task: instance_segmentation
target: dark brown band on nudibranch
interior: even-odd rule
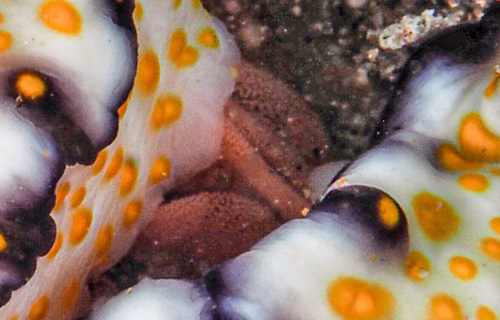
[[[309,219],[324,223],[325,219],[330,219],[344,228],[353,229],[364,237],[369,237],[375,241],[373,244],[378,248],[389,251],[399,251],[406,252],[408,245],[408,230],[406,217],[400,206],[394,199],[384,192],[376,188],[361,185],[359,186],[348,186],[333,190],[317,205],[313,207],[307,217]],[[353,241],[359,241],[359,239],[353,239]]]
[[[0,209],[0,305],[5,304],[9,299],[13,291],[25,284],[35,271],[37,258],[46,254],[49,250],[54,242],[56,231],[55,223],[49,215],[55,201],[54,190],[57,181],[62,174],[64,166],[62,163],[58,163],[52,170],[52,182],[48,184],[46,194],[38,195],[27,190],[31,195],[32,203],[17,203],[13,200],[12,207],[7,211],[4,209]]]
[[[72,110],[67,108],[71,102],[57,84],[57,80],[48,75],[28,69],[13,70],[7,78],[7,86],[6,93],[8,97],[16,100],[16,111],[37,127],[48,133],[55,139],[60,150],[65,159],[66,164],[85,163],[92,163],[95,158],[97,152],[89,138],[78,124],[71,116]]]

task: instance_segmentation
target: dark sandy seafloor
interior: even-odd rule
[[[337,157],[354,157],[367,148],[383,110],[387,103],[402,67],[413,49],[427,37],[450,25],[480,19],[490,0],[363,0],[205,0],[205,5],[214,14],[222,19],[236,37],[245,59],[263,66],[294,87],[320,116],[331,139],[333,150]],[[393,24],[399,24],[399,28],[387,29],[387,33],[393,35],[395,44],[401,44],[401,48],[385,49],[380,46],[379,34]],[[413,19],[418,15],[425,19]]]
[[[354,158],[368,148],[406,60],[420,43],[450,25],[480,20],[490,0],[403,0],[399,1],[381,0],[203,0],[205,7],[224,22],[236,39],[244,60],[252,66],[241,73],[251,82],[237,85],[237,98],[233,97],[228,113],[239,123],[243,139],[256,154],[244,157],[222,160],[210,170],[166,196],[166,205],[160,210],[166,218],[159,218],[140,240],[130,255],[103,275],[89,281],[92,299],[109,296],[134,284],[142,277],[199,277],[203,270],[245,251],[260,238],[291,217],[289,213],[297,211],[307,199],[306,177],[314,166],[327,161]],[[259,109],[253,100],[284,100],[283,105],[290,105],[291,111]],[[227,154],[233,155],[235,143],[241,137],[230,130]],[[282,195],[291,198],[289,208],[282,208],[271,200]],[[286,120],[294,117],[302,121],[298,130],[287,128]],[[252,170],[268,171],[273,170],[272,175],[252,180]],[[268,184],[284,192],[271,194],[264,189]],[[252,86],[252,80],[265,79],[263,87]],[[252,129],[256,122],[262,130],[252,138]],[[279,118],[270,121],[265,116]],[[293,148],[285,144],[292,140]],[[304,131],[310,134],[304,138]]]

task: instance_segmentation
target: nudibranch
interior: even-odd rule
[[[0,305],[8,300],[12,291],[25,283],[34,272],[36,258],[48,252],[55,236],[55,225],[48,215],[54,203],[54,188],[66,164],[92,163],[99,150],[110,142],[116,134],[117,122],[116,111],[126,97],[132,85],[136,67],[136,39],[131,21],[126,15],[129,5],[125,3],[118,5],[110,2],[93,0],[71,2],[63,1],[16,1],[6,0],[0,2],[0,145],[2,149],[0,182],[2,191],[0,198],[1,215],[0,238]]]
[[[115,298],[92,316],[93,320],[132,319],[303,319],[385,320],[389,319],[458,320],[472,319],[485,320],[500,319],[500,201],[498,195],[500,187],[500,2],[490,7],[481,21],[446,30],[424,44],[407,64],[375,146],[337,174],[321,202],[312,208],[306,217],[288,222],[265,238],[247,252],[210,270],[198,281],[174,280],[146,280]]]
[[[154,210],[161,202],[165,190],[209,165],[218,158],[222,134],[223,105],[233,88],[235,75],[234,66],[239,62],[239,52],[222,24],[211,18],[197,0],[52,0],[1,0],[0,5],[0,40],[1,116],[2,176],[2,220],[0,232],[0,320],[27,320],[71,319],[75,314],[89,275],[98,273],[119,260],[126,252],[141,228],[148,223]]]

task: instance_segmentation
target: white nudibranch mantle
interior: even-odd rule
[[[481,22],[447,29],[421,46],[407,64],[373,148],[345,168],[328,189],[320,203],[311,209],[307,217],[286,223],[247,252],[210,270],[197,282],[178,280],[146,280],[116,297],[91,316],[93,320],[136,319],[136,305],[143,306],[141,316],[152,319],[241,319],[264,320],[278,319],[351,320],[463,320],[468,319],[487,320],[500,319],[500,98],[499,86],[500,42],[500,3],[495,2],[486,13]]]
[[[209,165],[218,158],[222,136],[223,105],[233,90],[235,73],[234,68],[239,63],[239,52],[225,28],[204,10],[200,0],[50,0],[3,0],[0,4],[0,102],[6,123],[0,142],[11,154],[4,155],[0,182],[7,192],[0,197],[1,204],[0,241],[0,274],[1,320],[59,320],[70,319],[75,315],[89,275],[101,272],[116,262],[127,252],[139,231],[150,221],[153,212],[161,202],[164,191]],[[9,140],[12,134],[20,135],[17,140]],[[18,227],[19,216],[26,217]]]
[[[160,202],[163,191],[208,165],[218,157],[222,129],[222,107],[232,90],[239,53],[227,32],[205,12],[199,0],[24,0],[5,0],[0,3],[0,65],[1,145],[8,153],[1,154],[0,241],[0,320],[29,320],[72,319],[89,274],[101,272],[123,256]],[[481,22],[449,29],[425,43],[408,63],[373,148],[345,168],[306,218],[288,222],[245,253],[208,271],[200,281],[170,280],[146,280],[110,301],[90,316],[93,320],[130,319],[253,319],[435,320],[498,319],[500,315],[500,119],[499,69],[500,3],[492,4]]]

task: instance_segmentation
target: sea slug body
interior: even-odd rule
[[[0,58],[2,133],[10,158],[5,156],[1,187],[16,191],[1,204],[8,220],[0,226],[0,319],[59,320],[70,319],[76,315],[80,298],[85,293],[87,276],[101,272],[118,261],[127,251],[142,227],[149,222],[154,209],[160,204],[164,191],[211,164],[219,155],[222,136],[223,105],[233,88],[235,75],[233,68],[239,61],[239,53],[223,26],[209,16],[198,0],[152,0],[142,1],[120,0],[45,0],[15,1],[7,0],[0,3]],[[26,207],[8,206],[9,200],[27,201]],[[25,213],[25,221],[17,225],[11,215]],[[21,169],[10,163],[13,159]]]
[[[92,163],[100,149],[114,138],[117,126],[116,111],[132,86],[136,63],[135,53],[136,43],[132,24],[101,1],[80,1],[76,4],[65,1],[13,1],[7,0],[0,3],[0,75],[1,133],[0,144],[2,148],[0,181],[2,192],[0,199],[1,214],[0,239],[0,306],[9,299],[11,291],[23,285],[33,274],[37,257],[47,253],[55,238],[55,225],[48,215],[54,203],[54,188],[66,164]],[[53,15],[60,11],[67,19],[61,20]],[[100,47],[101,51],[90,49]]]
[[[500,3],[496,2],[489,8],[481,22],[450,28],[424,43],[408,63],[373,148],[345,168],[328,189],[321,202],[311,209],[307,217],[286,223],[245,253],[210,270],[199,281],[171,280],[146,280],[118,296],[92,315],[93,320],[134,319],[144,317],[151,319],[242,319],[265,320],[278,319],[411,320],[415,319],[430,320],[500,319],[500,220],[499,209],[500,118],[499,69]]]

